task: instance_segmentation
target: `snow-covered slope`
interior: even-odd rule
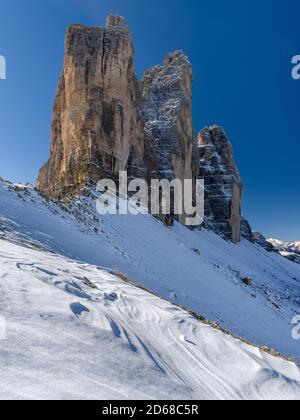
[[[283,354],[298,360],[300,353],[300,343],[292,338],[292,318],[300,312],[300,266],[247,241],[236,245],[226,242],[216,235],[207,231],[192,231],[178,224],[171,228],[167,228],[150,216],[110,216],[100,217],[95,210],[96,198],[92,195],[78,198],[68,212],[57,204],[44,200],[34,189],[2,182],[0,186],[0,235],[4,238],[16,243],[32,243],[42,249],[56,253],[69,259],[107,268],[116,273],[124,274],[137,283],[141,284],[156,294],[185,307],[213,321],[235,334],[258,345],[270,347]]]
[[[0,298],[1,316],[6,319],[6,340],[0,341],[0,368],[1,374],[0,399],[213,399],[297,399],[300,394],[300,371],[295,364],[275,357],[224,334],[198,321],[185,311],[134,286],[99,268],[41,250],[32,245],[20,246],[5,240],[0,240]]]

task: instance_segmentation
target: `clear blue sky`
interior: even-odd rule
[[[118,13],[125,16],[133,33],[136,51],[136,68],[139,78],[148,67],[162,62],[164,56],[172,50],[183,49],[190,58],[194,71],[194,124],[197,131],[204,126],[216,123],[223,125],[230,136],[245,185],[244,213],[254,227],[269,236],[291,240],[300,239],[299,209],[300,205],[299,184],[300,170],[300,115],[299,111],[300,83],[291,79],[291,57],[300,53],[300,4],[298,0],[170,0],[1,0],[0,27],[0,54],[7,58],[7,81],[0,81],[0,176],[16,181],[28,181],[34,183],[38,170],[48,157],[50,134],[51,111],[58,78],[62,68],[64,36],[67,26],[72,23],[81,23],[87,25],[103,25],[107,14]]]

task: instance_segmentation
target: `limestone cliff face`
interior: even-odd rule
[[[187,58],[180,50],[167,56],[164,62],[164,66],[157,66],[152,68],[144,74],[141,84],[143,101],[143,111],[145,122],[145,131],[149,138],[152,139],[153,143],[160,176],[169,179],[192,179],[193,175],[193,149],[195,144],[194,132],[192,120],[192,68]]]
[[[109,16],[105,28],[72,25],[66,35],[64,67],[58,86],[53,112],[50,158],[40,171],[37,182],[37,188],[53,199],[61,200],[80,191],[85,184],[104,178],[117,178],[119,171],[127,170],[129,177],[138,177],[150,181],[154,178],[175,179],[187,179],[204,178],[206,186],[206,226],[234,242],[240,241],[241,229],[251,239],[251,228],[241,218],[242,182],[233,158],[231,145],[224,131],[216,126],[202,130],[197,141],[194,134],[192,118],[192,68],[186,56],[180,51],[168,55],[162,66],[156,66],[147,71],[139,84],[134,69],[134,52],[131,36],[124,18],[117,16]],[[185,215],[177,217],[180,222],[185,223]]]
[[[233,154],[232,147],[226,134],[222,128],[218,126],[212,126],[201,131],[198,138],[198,143],[200,155],[200,161],[199,178],[205,179],[205,203],[206,225],[213,230],[227,239],[231,240],[235,243],[239,242],[241,237],[241,208],[243,189],[242,181],[238,170],[233,158]]]
[[[72,24],[66,35],[64,67],[59,84],[53,112],[52,137],[50,159],[41,170],[37,182],[37,187],[49,196],[56,199],[75,192],[88,180],[98,181],[102,176],[114,176],[121,170],[128,169],[129,175],[136,176],[144,176],[144,128],[141,113],[141,102],[139,84],[134,69],[134,52],[130,33],[124,19],[120,17],[110,16],[107,20],[106,28],[90,28]]]
[[[145,133],[148,140],[153,146],[153,153],[158,172],[154,177],[172,180],[176,178],[181,180],[194,178],[194,153],[196,148],[196,144],[192,120],[192,68],[187,58],[180,50],[165,57],[164,65],[153,67],[144,74],[141,84],[142,95],[143,99],[143,111],[145,123]],[[185,215],[179,218],[179,220],[184,223]]]

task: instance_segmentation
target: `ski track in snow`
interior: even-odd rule
[[[75,199],[71,211],[66,211],[55,203],[46,201],[32,189],[19,186],[16,192],[12,184],[0,182],[0,235],[18,244],[21,243],[28,248],[38,248],[63,255],[69,259],[104,267],[115,272],[121,273],[152,291],[156,294],[192,310],[219,324],[233,333],[259,345],[270,347],[279,352],[300,361],[300,343],[292,339],[292,318],[300,313],[300,266],[289,261],[276,254],[268,253],[263,249],[246,241],[236,245],[224,241],[213,233],[205,231],[191,231],[178,224],[171,228],[164,227],[161,223],[149,216],[109,216],[101,217],[95,212],[96,197],[80,197]],[[241,279],[246,277],[253,279],[253,284],[250,288],[241,283]]]
[[[143,290],[123,282],[113,275],[93,266],[89,267],[62,257],[26,248],[0,240],[0,299],[1,315],[7,319],[7,339],[0,342],[0,365],[1,373],[0,398],[35,399],[183,399],[262,399],[269,398],[292,399],[300,395],[300,371],[294,364],[272,356],[199,322],[183,310]]]
[[[297,360],[300,356],[300,343],[291,338],[291,318],[300,311],[300,267],[247,241],[234,245],[205,230],[193,232],[177,224],[169,229],[150,216],[108,216],[100,218],[95,211],[95,198],[78,198],[69,212],[56,204],[45,200],[31,188],[23,188],[0,182],[0,315],[7,319],[7,340],[0,341],[0,367],[1,371],[0,398],[103,399],[300,399],[299,368],[294,364],[267,354],[260,350],[199,322],[181,309],[145,291],[119,279],[114,273],[122,274],[161,296],[217,322],[230,331],[256,344],[270,347]],[[249,276],[254,284],[247,288],[240,280]]]

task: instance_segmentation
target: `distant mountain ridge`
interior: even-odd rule
[[[278,252],[283,256],[297,263],[300,263],[300,241],[291,242],[287,242],[271,238],[267,240],[276,250]]]

